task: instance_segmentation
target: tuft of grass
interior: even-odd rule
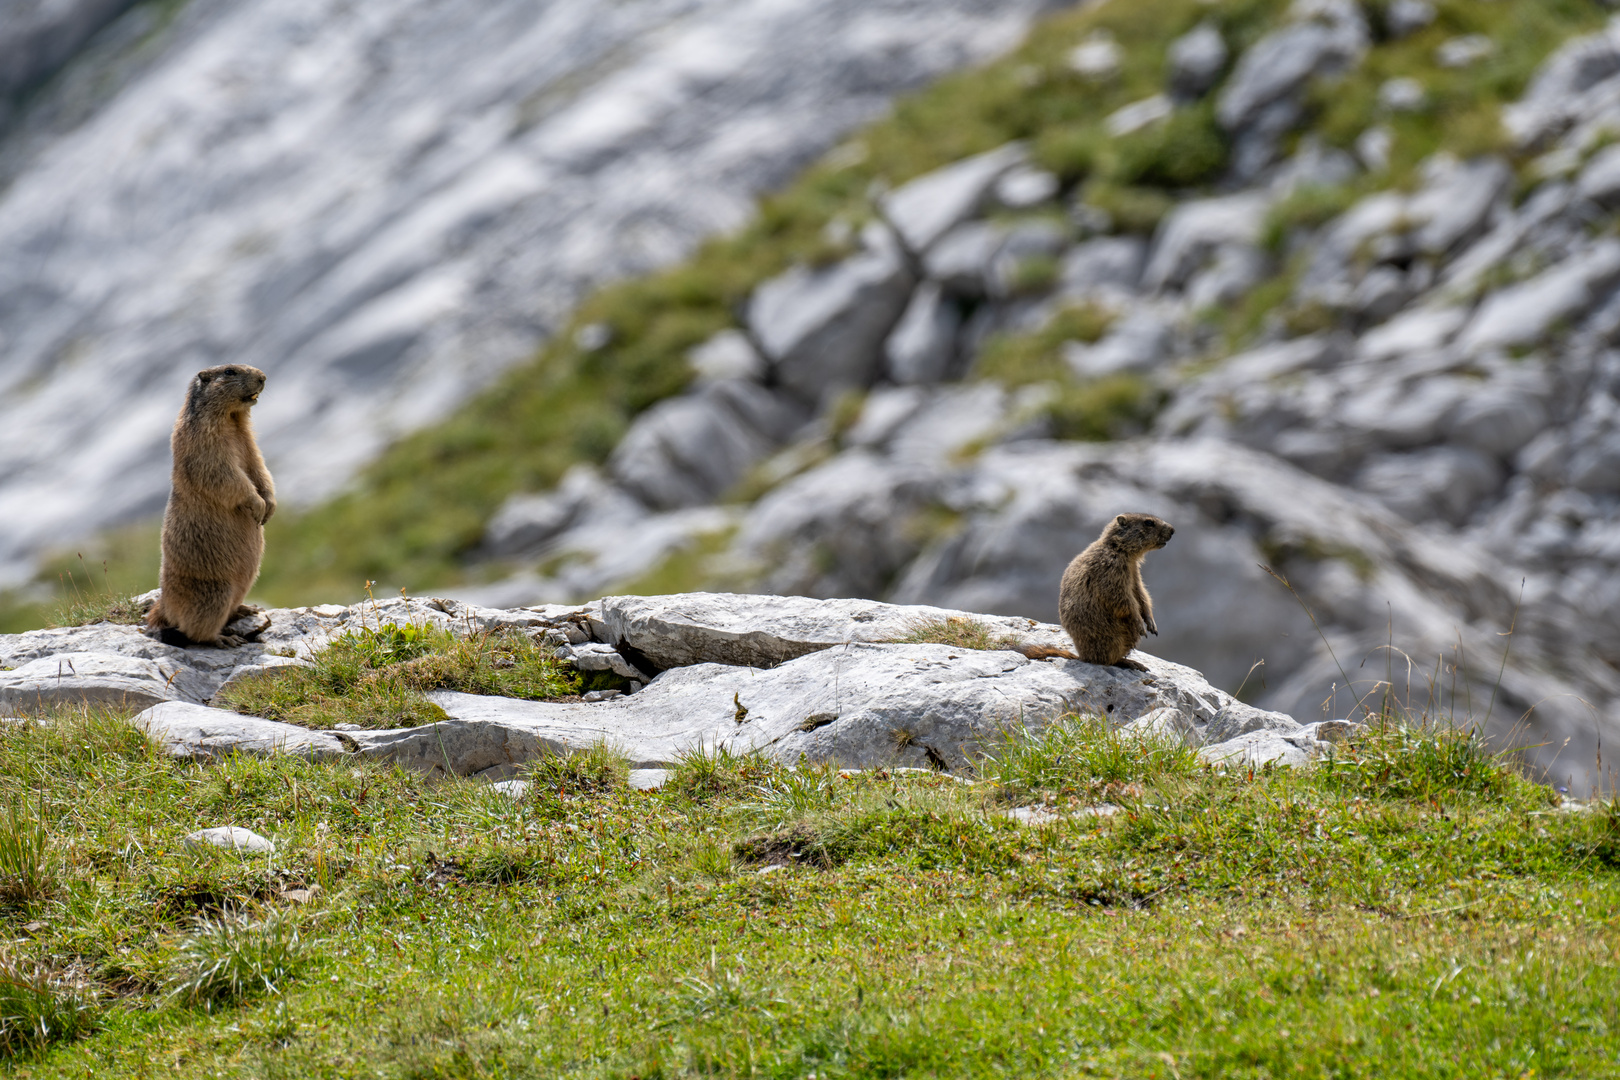
[[[93,1001],[79,988],[70,984],[41,963],[6,954],[0,956],[0,1060],[36,1055],[50,1046],[71,1041],[89,1034],[97,1025],[98,1011]]]
[[[1271,206],[1267,214],[1262,231],[1261,245],[1274,254],[1283,254],[1289,237],[1296,230],[1317,228],[1344,212],[1364,193],[1364,185],[1345,184],[1333,186],[1311,185],[1301,186]]]
[[[1039,330],[1020,333],[1002,333],[992,336],[986,343],[975,363],[974,374],[978,377],[997,380],[1009,386],[1020,386],[1049,381],[1071,381],[1072,377],[1062,359],[1062,348],[1067,342],[1094,343],[1102,338],[1114,321],[1115,313],[1099,304],[1081,303],[1060,308]]]
[[[262,995],[280,995],[286,985],[313,960],[313,944],[301,935],[293,917],[280,912],[255,922],[232,916],[203,920],[177,948],[169,969],[169,992],[183,1005],[211,1011]]]
[[[985,650],[1015,649],[1023,643],[1014,635],[994,635],[989,627],[975,620],[962,616],[951,616],[943,619],[918,621],[904,637],[896,639],[896,643],[913,644],[940,644],[964,649]]]
[[[1447,801],[1461,797],[1484,798],[1503,796],[1514,786],[1512,774],[1476,729],[1418,718],[1401,723],[1385,712],[1341,746],[1318,766],[1318,782],[1325,786],[1360,797],[1427,801]]]
[[[998,785],[1005,800],[1024,801],[1040,797],[1079,797],[1089,799],[1105,795],[1118,797],[1133,784],[1138,794],[1144,786],[1194,778],[1206,769],[1194,749],[1171,736],[1125,734],[1101,716],[1067,716],[1036,730],[1022,725],[1006,732],[1002,746],[986,755],[978,767],[980,775]]]
[[[529,762],[524,769],[524,777],[535,786],[557,791],[600,795],[624,788],[628,781],[629,761],[623,753],[607,744],[601,743],[584,750],[562,753],[548,753]]]
[[[0,897],[25,904],[31,904],[46,898],[54,892],[56,883],[50,860],[51,839],[49,829],[44,819],[43,805],[31,810],[21,798],[13,802],[4,818],[0,820]]]
[[[712,747],[698,747],[680,756],[676,762],[666,785],[669,791],[697,800],[711,800],[723,797],[734,797],[747,791],[762,778],[773,774],[778,768],[757,753],[737,754],[723,745]]]
[[[580,677],[522,632],[506,631],[460,636],[436,625],[384,625],[345,634],[309,658],[314,666],[277,669],[228,687],[215,702],[243,713],[322,729],[345,722],[367,727],[416,726],[444,719],[444,712],[424,696],[428,691],[447,690],[539,700],[570,697],[580,691]]]

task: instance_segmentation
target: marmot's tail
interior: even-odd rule
[[[1067,650],[1047,646],[1033,645],[1019,645],[1012,648],[1030,660],[1059,659],[1078,659],[1076,654]]]

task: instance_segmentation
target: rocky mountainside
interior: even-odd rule
[[[6,4],[0,22],[0,228],[0,582],[15,582],[42,547],[160,508],[168,485],[166,432],[190,372],[226,360],[262,366],[279,390],[259,411],[258,427],[282,489],[295,503],[328,494],[397,433],[438,418],[509,365],[528,358],[591,285],[672,262],[705,236],[746,219],[756,194],[781,183],[852,127],[882,112],[894,94],[1014,46],[1043,0],[843,3],[760,0],[504,0],[472,6],[430,0],[213,2],[128,4],[107,0]]]
[[[1408,0],[1371,10],[1348,0],[1300,0],[1242,51],[1227,42],[1217,9],[1163,50],[1158,89],[1110,112],[1101,124],[1121,155],[1133,137],[1211,119],[1223,152],[1211,181],[1144,213],[1095,183],[1076,185],[1048,146],[1009,143],[878,194],[846,258],[797,266],[757,286],[731,328],[692,351],[693,388],[644,412],[601,467],[577,466],[554,491],[511,498],[488,526],[483,552],[529,568],[468,595],[505,603],[576,598],[651,571],[768,592],[863,597],[1053,619],[1061,568],[1117,511],[1152,511],[1177,525],[1176,540],[1146,562],[1163,634],[1156,648],[1267,707],[1307,718],[1354,716],[1389,692],[1420,710],[1527,730],[1531,757],[1562,775],[1590,778],[1602,736],[1620,734],[1620,257],[1614,217],[1620,181],[1620,25],[1573,38],[1546,56],[1473,146],[1442,133],[1405,169],[1391,155],[1412,154],[1411,117],[1433,116],[1457,82],[1510,46],[1500,35],[1458,33],[1454,9]],[[1130,45],[1101,23],[1065,59],[1086,80],[1117,79]],[[1365,99],[1364,127],[1342,148],[1310,132],[1326,86]]]

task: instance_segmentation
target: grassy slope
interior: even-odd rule
[[[1549,793],[1491,762],[1467,738],[1381,733],[1311,773],[1210,774],[1170,747],[1132,747],[1082,723],[1001,763],[1001,783],[969,786],[927,775],[853,777],[727,760],[689,761],[663,793],[628,791],[622,762],[600,753],[544,765],[521,803],[467,781],[436,783],[375,765],[244,758],[204,766],[165,760],[115,716],[58,714],[51,723],[0,735],[0,796],[50,826],[44,888],[0,909],[11,971],[35,958],[78,987],[98,1032],[11,1060],[22,1076],[308,1077],[735,1076],[1519,1077],[1620,1075],[1620,811],[1553,813]],[[184,847],[184,832],[227,822],[274,836],[277,855],[242,858]],[[1006,805],[1046,799],[1061,809],[1110,799],[1124,812],[1021,829],[997,814]],[[260,928],[237,930],[230,949],[195,940],[199,916],[241,911]],[[236,996],[228,987],[274,960],[276,990]],[[763,876],[749,859],[797,848],[791,867]],[[19,830],[15,817],[0,827],[0,868]],[[172,990],[205,986],[190,1004]],[[319,887],[302,905],[287,891]]]
[[[357,599],[366,580],[418,589],[457,581],[490,513],[512,492],[545,489],[572,463],[602,461],[637,412],[686,385],[685,351],[733,321],[752,287],[797,259],[826,260],[841,254],[824,229],[835,218],[858,224],[872,215],[869,192],[1014,138],[1031,138],[1038,158],[1127,227],[1150,228],[1173,192],[1204,183],[1217,173],[1225,150],[1207,107],[1186,110],[1173,122],[1116,142],[1102,137],[1101,118],[1162,86],[1165,49],[1174,37],[1206,17],[1219,23],[1236,51],[1276,24],[1284,0],[1233,0],[1213,7],[1194,0],[1134,0],[1053,16],[1015,53],[982,69],[953,76],[899,103],[889,117],[871,126],[780,194],[764,199],[757,220],[738,234],[713,240],[686,262],[662,274],[604,289],[581,306],[573,327],[602,322],[614,331],[609,346],[588,354],[574,346],[572,330],[446,421],[400,441],[363,474],[350,492],[303,515],[283,514],[271,523],[259,597],[279,604]],[[1501,147],[1497,105],[1516,96],[1538,63],[1564,38],[1600,25],[1606,14],[1589,0],[1441,0],[1436,24],[1400,42],[1379,42],[1358,72],[1316,93],[1311,128],[1333,143],[1347,146],[1377,115],[1376,90],[1387,77],[1417,74],[1431,91],[1428,110],[1387,118],[1396,136],[1390,175],[1365,179],[1346,192],[1311,193],[1283,208],[1273,230],[1280,244],[1290,228],[1341,207],[1363,188],[1408,181],[1418,161],[1441,147],[1465,154]],[[1135,429],[1157,404],[1153,392],[1136,382],[1116,380],[1098,387],[1068,387],[1055,406],[1060,433],[1094,439]],[[1066,378],[1053,332],[1002,343],[986,357],[985,372],[1012,382]],[[155,584],[155,525],[115,535],[108,552],[114,591],[139,591]],[[1286,311],[1287,268],[1222,320],[1227,348],[1235,347],[1280,306],[1290,325],[1308,328],[1315,313]],[[1069,73],[1064,59],[1074,44],[1099,27],[1113,32],[1127,55],[1120,79],[1097,87]],[[1496,55],[1468,69],[1449,72],[1434,65],[1438,43],[1461,33],[1486,33],[1498,46]],[[50,606],[0,599],[0,630],[42,624]]]

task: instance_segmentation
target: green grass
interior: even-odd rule
[[[466,780],[435,781],[369,762],[240,757],[202,764],[166,758],[115,714],[72,709],[0,735],[0,798],[29,801],[48,821],[62,882],[50,895],[0,906],[11,950],[0,983],[0,1055],[31,1077],[615,1077],[646,1076],[1599,1077],[1620,1075],[1620,805],[1572,815],[1469,737],[1447,730],[1374,729],[1314,770],[1210,771],[1168,744],[1118,739],[1081,718],[999,751],[974,785],[930,774],[786,767],[724,753],[685,760],[662,792],[629,790],[622,760],[605,748],[536,762],[521,801]],[[272,836],[278,851],[267,858],[185,846],[185,832],[228,822]],[[1003,808],[1038,801],[1061,815],[1046,827],[1016,826]],[[1123,808],[1110,818],[1070,813],[1103,798]]]
[[[1016,635],[996,635],[985,624],[963,616],[953,616],[943,619],[921,621],[897,642],[902,643],[927,644],[941,644],[959,648],[981,650],[1013,649],[1024,643]]]
[[[512,631],[459,635],[434,625],[386,625],[346,633],[308,658],[312,666],[278,668],[227,687],[214,703],[246,714],[323,729],[342,722],[377,728],[416,726],[445,719],[443,711],[424,696],[428,691],[447,690],[539,700],[574,697],[588,680],[594,689],[599,673],[585,681],[524,632]]]

